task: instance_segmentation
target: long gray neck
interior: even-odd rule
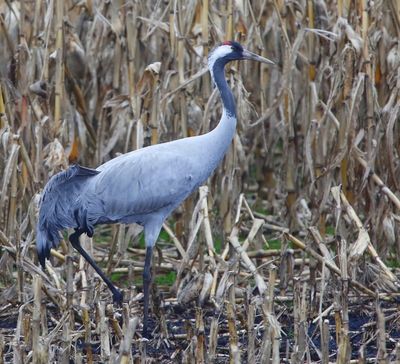
[[[216,128],[209,133],[205,135],[209,143],[207,149],[210,156],[208,166],[211,171],[215,169],[226,153],[231,143],[235,133],[237,120],[235,102],[232,92],[228,86],[226,79],[225,80],[224,67],[227,61],[218,60],[213,64],[209,66],[211,75],[220,93],[223,105],[223,112],[219,123]]]
[[[210,70],[213,79],[218,89],[219,89],[223,105],[227,115],[236,119],[236,110],[235,101],[231,90],[228,86],[225,76],[224,69],[226,62],[221,59],[215,62]]]

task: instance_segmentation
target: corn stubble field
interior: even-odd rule
[[[395,0],[275,1],[91,1],[7,1],[1,2],[0,14],[0,171],[0,363],[212,362],[217,363],[400,362],[398,297],[400,245],[400,134],[399,119],[400,97],[400,4]],[[221,103],[207,72],[206,58],[211,47],[226,39],[239,40],[243,46],[276,62],[275,68],[249,62],[229,64],[226,75],[237,99],[238,127],[232,147],[214,176],[166,221],[154,259],[155,284],[152,292],[151,341],[141,341],[143,245],[139,226],[98,226],[93,240],[82,236],[83,244],[125,294],[123,307],[113,306],[110,292],[87,264],[65,241],[53,254],[45,272],[39,268],[35,250],[35,229],[40,192],[49,177],[73,163],[94,167],[122,153],[156,143],[207,132],[215,126],[221,114]]]

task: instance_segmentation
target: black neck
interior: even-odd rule
[[[215,61],[215,62],[212,68],[213,77],[216,84],[220,92],[221,97],[224,108],[229,116],[236,118],[236,110],[234,98],[231,90],[228,86],[226,81],[224,69],[226,62],[222,59]]]

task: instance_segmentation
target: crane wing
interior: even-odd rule
[[[77,165],[75,165],[53,176],[47,183],[43,192],[40,204],[39,218],[37,226],[37,239],[36,243],[40,262],[44,266],[46,257],[49,257],[50,249],[57,246],[60,240],[59,231],[69,227],[76,227],[77,224],[74,218],[75,203],[87,180],[101,172],[94,169],[87,168]]]
[[[109,221],[129,223],[130,222],[142,222],[138,217],[161,214],[167,214],[180,204],[203,180],[199,180],[193,160],[181,147],[172,149],[163,148],[162,144],[154,147],[121,156],[98,168],[102,172],[96,179],[92,181],[95,185],[93,191],[97,206],[88,210],[88,218],[99,223]],[[93,216],[91,211],[97,212],[103,210],[103,216]]]

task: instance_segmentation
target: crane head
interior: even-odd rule
[[[216,61],[221,61],[225,63],[236,60],[253,60],[264,63],[269,64],[273,64],[275,63],[268,59],[251,52],[243,48],[238,42],[234,41],[225,41],[211,52],[208,60],[209,68],[212,69],[212,67]]]

